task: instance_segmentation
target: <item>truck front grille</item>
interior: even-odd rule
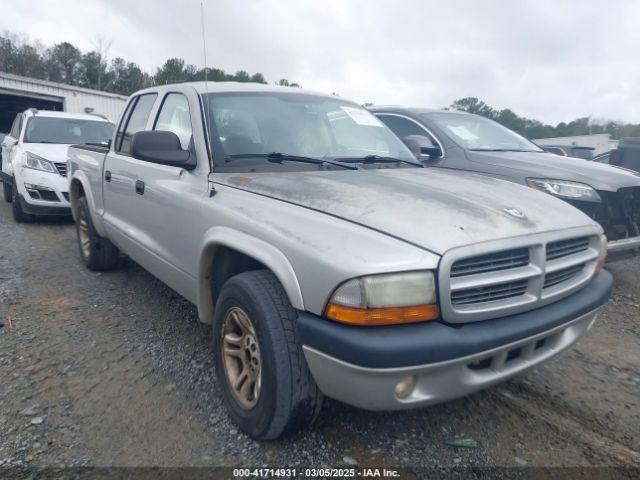
[[[453,305],[462,305],[469,304],[492,301],[523,295],[526,291],[528,283],[527,280],[511,282],[457,291],[451,293],[451,301]]]
[[[510,250],[458,260],[451,266],[451,277],[455,277],[497,271],[527,265],[529,262],[529,251],[526,247],[521,249]]]
[[[61,176],[66,177],[67,175],[67,164],[64,162],[56,162],[54,164],[58,172]]]
[[[576,253],[586,250],[589,246],[589,237],[582,237],[559,241],[549,243],[546,247],[546,256],[547,260],[551,260]]]
[[[581,264],[573,266],[547,274],[545,278],[543,287],[546,289],[554,286],[570,279],[579,274],[584,268],[585,264]]]
[[[439,270],[440,302],[444,320],[455,323],[483,320],[530,310],[558,300],[584,286],[593,276],[603,239],[590,228],[584,228],[579,235],[558,234],[558,232],[544,233],[454,249],[443,256]]]

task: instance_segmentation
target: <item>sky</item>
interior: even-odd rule
[[[476,96],[495,108],[509,108],[521,115],[552,124],[584,117],[640,123],[640,0],[523,0],[513,1],[503,0],[203,0],[208,66],[230,71],[261,72],[270,83],[284,77],[314,91],[335,92],[356,102],[442,108],[463,97]],[[200,16],[201,0],[31,0],[14,2],[0,14],[0,31],[8,30],[48,45],[67,40],[84,50],[92,50],[100,38],[110,44],[109,56],[134,61],[151,74],[169,57],[180,57],[200,68],[204,62]]]

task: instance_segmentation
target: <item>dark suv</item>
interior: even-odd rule
[[[561,157],[548,153],[518,134],[487,118],[464,112],[454,111],[380,106],[369,109],[402,140],[424,164],[431,167],[470,171],[523,184],[562,199],[578,208],[601,224],[609,240],[609,260],[619,259],[640,254],[640,174],[614,167],[571,157]]]
[[[640,172],[640,138],[624,138],[619,141],[617,148],[596,157],[592,160],[602,163],[605,163]]]

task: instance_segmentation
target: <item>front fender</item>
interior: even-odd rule
[[[90,185],[89,179],[85,172],[77,168],[73,173],[69,181],[69,191],[72,214],[75,221],[77,218],[77,203],[81,190],[83,191],[88,203],[90,212],[89,212],[94,227],[99,235],[106,238],[107,235],[101,218],[97,213],[95,200]]]
[[[298,279],[289,261],[281,251],[272,245],[264,241],[240,231],[221,226],[210,228],[205,234],[200,250],[197,303],[200,321],[208,324],[212,323],[214,307],[210,288],[212,279],[213,261],[217,248],[226,247],[236,250],[262,263],[272,271],[281,283],[293,307],[299,310],[304,310],[304,303]]]

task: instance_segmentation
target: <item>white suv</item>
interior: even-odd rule
[[[35,215],[70,215],[70,209],[67,178],[67,148],[73,144],[93,144],[106,146],[112,137],[114,126],[108,119],[95,115],[58,112],[30,109],[17,115],[12,125],[11,131],[5,137],[2,143],[0,176],[4,184],[4,200],[13,203],[13,216],[18,223],[32,220]]]

